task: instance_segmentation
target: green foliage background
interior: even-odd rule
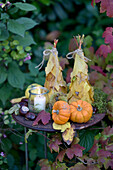
[[[18,1],[10,0],[11,5],[7,5],[7,1],[0,1],[4,4],[0,9],[0,77],[0,101],[1,113],[5,112],[5,116],[1,114],[0,121],[0,142],[1,146],[0,151],[4,151],[6,153],[7,159],[0,157],[0,163],[3,169],[7,168],[17,170],[21,168],[25,169],[24,151],[25,151],[24,145],[19,144],[20,142],[24,142],[24,129],[17,124],[15,125],[7,111],[11,106],[10,100],[14,98],[24,96],[24,93],[27,86],[35,82],[39,84],[44,85],[45,77],[45,72],[44,70],[47,62],[46,60],[43,67],[40,72],[34,67],[42,61],[42,53],[45,47],[49,46],[49,43],[53,43],[54,38],[57,38],[57,34],[59,40],[57,49],[59,53],[59,57],[61,56],[65,57],[66,55],[73,46],[72,43],[70,46],[70,40],[75,36],[79,34],[82,35],[83,33],[86,37],[84,46],[86,51],[92,44],[95,50],[104,42],[102,35],[106,27],[113,26],[113,19],[106,16],[106,14],[100,14],[98,5],[93,8],[91,5],[91,0],[64,0],[45,0],[31,1],[33,0],[25,1]],[[34,134],[29,137],[29,168],[39,169],[39,167],[36,162],[44,157],[43,138],[44,137],[39,134]],[[87,151],[91,148],[93,144],[93,140],[94,136],[90,130],[85,132],[91,139],[92,142],[88,143]],[[54,161],[57,153],[51,154],[48,148],[48,156],[49,160]],[[65,79],[68,68],[69,67],[65,67],[63,74]],[[31,60],[24,61],[28,54],[31,56]],[[73,67],[73,62],[70,60],[70,67]],[[86,146],[87,144],[83,144],[84,142],[82,138],[81,143]],[[7,138],[2,137],[6,133]],[[82,135],[82,131],[80,135]]]

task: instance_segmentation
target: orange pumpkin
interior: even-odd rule
[[[52,118],[56,124],[64,124],[69,120],[70,116],[70,107],[68,103],[64,101],[58,101],[54,103],[52,111]]]
[[[70,113],[71,111],[70,120],[72,120],[73,122],[82,123],[86,123],[88,120],[89,122],[89,120],[92,116],[93,110],[91,104],[85,101],[79,100],[75,102],[72,102],[70,105]]]

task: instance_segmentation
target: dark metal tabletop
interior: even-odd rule
[[[51,119],[48,124],[44,125],[40,122],[40,123],[37,124],[39,125],[33,126],[32,125],[34,121],[26,120],[25,117],[24,117],[20,115],[15,115],[13,112],[12,116],[15,121],[21,125],[30,129],[41,131],[50,132],[54,132],[57,130],[53,129],[52,125],[53,123],[53,122]],[[105,114],[106,113],[101,113],[103,114],[97,114],[93,115],[91,119],[86,123],[75,123],[71,122],[75,125],[75,130],[78,130],[86,128],[92,126],[100,121],[104,118]]]

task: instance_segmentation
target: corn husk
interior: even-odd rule
[[[59,63],[58,57],[58,53],[56,49],[56,48],[53,49],[54,51],[50,53],[49,59],[47,65],[45,69],[46,75],[45,83],[44,85],[49,91],[49,99],[55,94],[53,93],[58,93],[59,91],[60,95],[62,92],[62,95],[67,93],[67,90],[66,83],[63,78],[62,71],[62,69]],[[55,102],[54,99],[53,102]]]
[[[88,80],[88,65],[87,65],[85,60],[83,59],[85,58],[80,58],[82,57],[78,54],[80,53],[75,53],[74,56],[75,61],[74,62],[74,66],[73,70],[71,74],[71,83],[69,87],[69,92],[67,96],[69,104],[72,102],[79,100],[87,101],[87,102],[91,104],[94,101],[93,96],[94,95],[93,86],[92,88]],[[82,56],[84,56],[84,54],[82,51]]]

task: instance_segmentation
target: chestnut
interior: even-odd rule
[[[28,102],[28,98],[24,98],[20,101],[23,102],[29,103]]]
[[[24,116],[29,112],[29,108],[25,106],[21,106],[19,110],[20,115]]]
[[[92,106],[93,110],[94,115],[98,110],[97,107]]]
[[[25,115],[25,119],[26,118],[30,120],[33,120],[37,117],[36,116],[34,113],[30,112],[29,112]]]
[[[28,106],[28,103],[22,101],[18,103],[20,104],[18,105],[23,106]]]

